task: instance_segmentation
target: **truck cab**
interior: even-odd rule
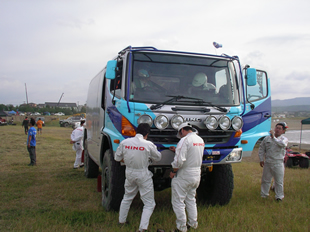
[[[141,123],[147,123],[152,127],[148,139],[154,143],[162,154],[162,160],[150,164],[149,168],[153,173],[154,189],[158,191],[170,187],[170,181],[169,174],[174,155],[169,149],[170,145],[175,147],[179,140],[176,136],[179,125],[184,122],[188,122],[197,130],[200,137],[204,140],[205,146],[202,164],[202,173],[200,186],[197,191],[198,198],[211,205],[219,204],[224,205],[230,201],[233,190],[233,176],[231,163],[241,162],[243,156],[250,156],[256,141],[267,135],[271,125],[271,104],[269,86],[269,80],[266,72],[245,66],[243,69],[237,56],[203,54],[186,52],[159,50],[153,47],[133,47],[129,46],[119,52],[115,58],[107,62],[106,67],[94,77],[89,86],[86,111],[86,127],[84,135],[85,175],[89,177],[97,177],[101,167],[102,173],[101,177],[102,203],[107,210],[113,209],[118,210],[124,191],[125,167],[114,160],[114,154],[120,142],[124,139],[135,136],[137,126]]]

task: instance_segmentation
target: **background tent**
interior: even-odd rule
[[[300,152],[301,147],[302,133],[302,125],[305,124],[310,124],[310,118],[305,119],[301,120],[301,126],[300,139],[299,152]]]
[[[12,111],[7,112],[12,115],[16,115],[16,113],[13,109]]]

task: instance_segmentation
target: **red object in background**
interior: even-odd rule
[[[293,150],[291,148],[292,146],[288,147],[287,146],[286,151],[285,158],[284,159],[285,167],[291,168],[294,166],[298,166],[302,168],[306,168],[306,170],[309,166],[309,158],[308,153],[310,156],[310,153],[306,152],[306,154],[302,154],[298,152],[293,152]],[[297,146],[298,145],[293,145],[293,146]]]
[[[81,162],[84,163],[84,149],[82,152]]]

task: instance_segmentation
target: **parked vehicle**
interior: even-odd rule
[[[59,123],[61,127],[71,127],[75,126],[76,121],[77,122],[81,122],[79,121],[83,118],[79,116],[75,117],[68,117],[68,118],[63,120],[59,120]]]
[[[65,114],[61,112],[57,112],[59,113],[55,113],[54,115],[59,116],[64,116]]]
[[[202,54],[186,52],[159,50],[153,47],[133,47],[129,46],[118,53],[113,60],[108,61],[107,66],[92,79],[88,89],[84,151],[85,176],[89,178],[97,177],[101,167],[101,180],[102,204],[106,210],[118,210],[124,193],[125,167],[114,160],[114,154],[119,144],[123,139],[135,136],[137,126],[141,123],[149,123],[152,129],[147,139],[155,143],[162,156],[161,161],[152,163],[149,168],[153,173],[154,190],[158,191],[171,187],[171,180],[169,174],[174,155],[169,149],[170,145],[175,147],[179,140],[176,136],[179,125],[184,122],[189,122],[199,133],[205,143],[200,186],[197,191],[198,199],[212,205],[224,205],[230,202],[234,188],[232,168],[231,164],[241,162],[242,156],[250,156],[258,139],[268,135],[271,125],[271,104],[269,79],[266,72],[246,66],[242,69],[238,56]],[[189,91],[189,87],[193,86],[195,76],[200,73],[206,74],[208,83],[204,82],[205,89]],[[137,84],[140,78],[144,78],[153,83],[147,85]]]
[[[0,118],[0,126],[7,125],[8,124],[6,120],[7,119],[5,119],[1,117]]]
[[[291,146],[286,148],[286,152],[285,156],[284,161],[286,167],[291,168],[294,166],[299,166],[299,167],[308,169],[309,167],[309,157],[307,154],[303,154],[298,152],[294,152],[291,148],[298,145],[293,145]]]

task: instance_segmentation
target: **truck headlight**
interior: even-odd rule
[[[242,148],[235,148],[237,149],[233,149],[232,151],[227,157],[226,161],[232,162],[241,161],[242,155]]]
[[[151,127],[153,123],[152,117],[149,115],[145,114],[143,115],[142,115],[139,117],[137,122],[139,123],[137,124],[146,123],[150,125],[150,127]]]
[[[241,117],[237,116],[235,116],[232,121],[232,128],[236,131],[237,131],[242,128],[243,124],[243,121]]]
[[[184,122],[184,118],[180,115],[174,115],[171,119],[171,125],[174,129],[178,130],[179,126]]]
[[[218,126],[218,122],[216,117],[214,116],[211,116],[207,117],[204,121],[204,123],[209,130],[215,130]]]
[[[219,125],[221,129],[225,131],[229,129],[231,125],[231,121],[230,121],[229,117],[225,116],[222,116],[219,120]]]
[[[167,128],[169,124],[169,122],[168,118],[164,115],[160,115],[156,117],[154,121],[154,125],[160,130],[163,130]]]

